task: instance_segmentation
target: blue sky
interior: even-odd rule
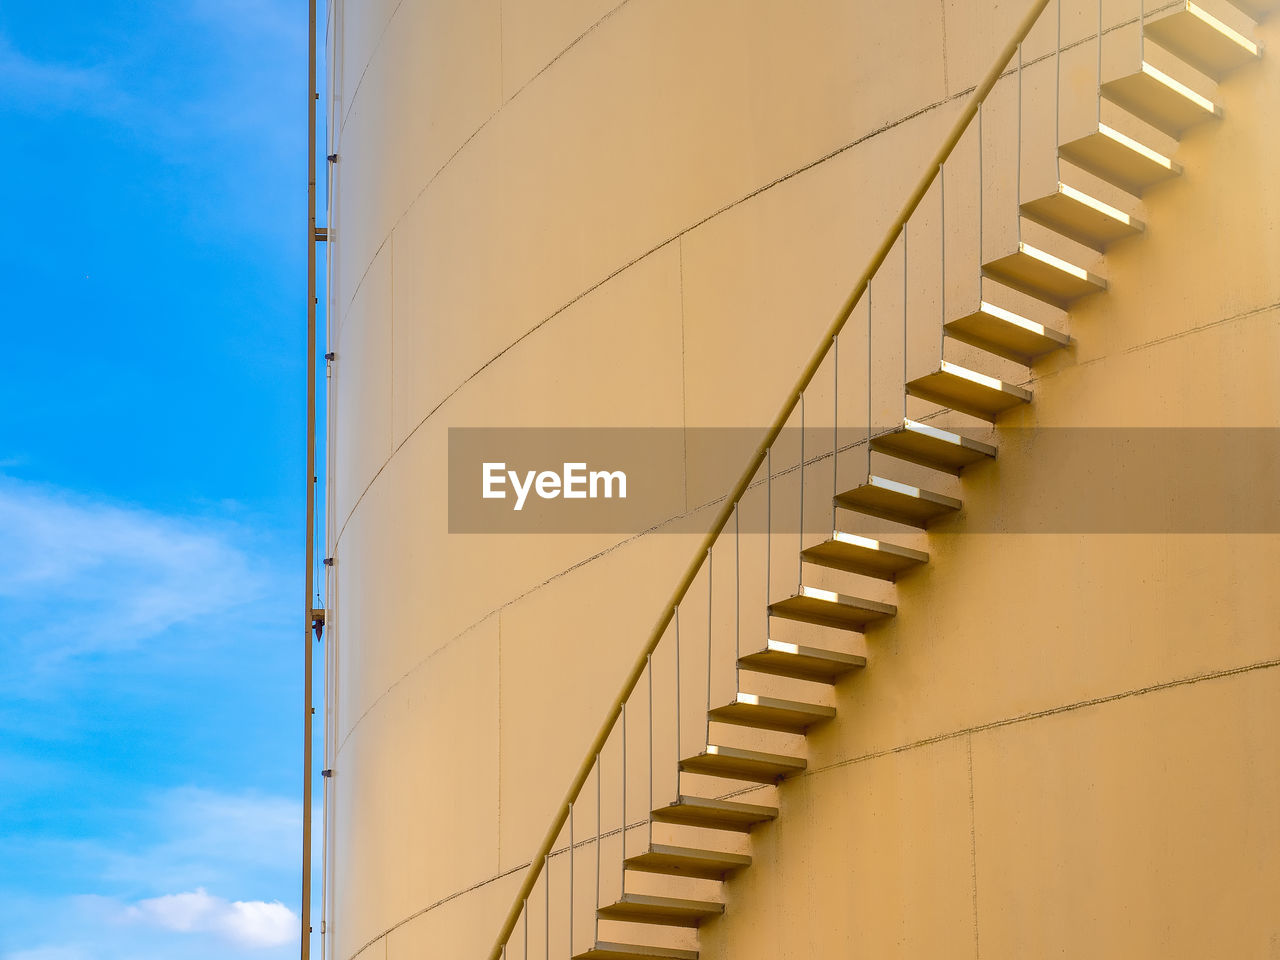
[[[0,758],[0,960],[158,960],[295,956],[300,822],[300,619],[303,448],[306,5],[295,0],[173,0],[163,3],[73,1],[0,5],[0,191],[3,195],[4,375],[0,380]]]

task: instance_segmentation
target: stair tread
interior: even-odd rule
[[[763,649],[740,657],[738,661],[739,666],[750,671],[818,682],[834,683],[842,676],[867,664],[864,656],[769,639]]]
[[[1190,0],[1184,0],[1177,10],[1146,20],[1145,35],[1198,70],[1215,79],[1220,79],[1231,71],[1259,58],[1261,51],[1259,45],[1247,37],[1226,25]]]
[[[1084,296],[1104,291],[1108,286],[1104,279],[1079,266],[1024,242],[1019,242],[1014,252],[982,264],[983,275],[1035,298],[1064,309],[1074,301]]]
[[[801,586],[796,594],[783,600],[770,603],[769,615],[820,625],[849,630],[862,630],[867,624],[896,615],[897,609],[892,605],[809,586]]]
[[[574,960],[698,960],[698,951],[611,942],[598,942],[586,952],[574,955]]]
[[[834,717],[836,712],[834,707],[817,704],[739,692],[729,704],[717,707],[708,713],[712,721],[786,732],[802,732],[810,726]]]
[[[906,418],[900,428],[872,439],[872,450],[944,472],[959,474],[968,465],[996,457],[996,449],[993,445]]]
[[[1182,167],[1174,160],[1105,124],[1099,124],[1096,131],[1062,145],[1059,152],[1062,158],[1129,192],[1139,195],[1147,188],[1182,173]]]
[[[891,580],[901,573],[927,562],[928,553],[856,534],[834,531],[831,538],[802,551],[801,556],[805,562],[858,574]]]
[[[722,879],[727,875],[751,865],[751,859],[749,855],[664,844],[651,844],[649,850],[642,854],[628,858],[625,862],[625,867],[639,872],[658,873],[706,879]]]
[[[703,753],[680,760],[680,772],[715,776],[761,783],[773,783],[804,771],[808,762],[800,758],[740,748],[709,744]]]
[[[676,801],[652,811],[651,816],[655,821],[682,825],[697,826],[746,832],[755,826],[776,819],[779,810],[775,807],[727,800],[719,800],[688,795],[680,795]]]
[[[962,505],[961,500],[872,474],[865,484],[836,495],[835,502],[839,507],[889,521],[922,528],[931,522],[959,511]]]
[[[1068,238],[1101,251],[1114,241],[1143,232],[1146,224],[1121,210],[1065,183],[1059,182],[1054,193],[1022,203],[1020,210],[1023,216]]]
[[[905,386],[909,395],[964,413],[994,422],[1000,414],[1031,401],[1032,393],[1021,387],[944,360],[936,371],[911,381]]]
[[[1223,115],[1221,106],[1144,61],[1137,72],[1104,83],[1100,90],[1104,97],[1153,126],[1176,138],[1192,126]]]
[[[623,893],[617,901],[600,907],[596,912],[601,919],[648,923],[680,927],[696,927],[705,919],[723,914],[725,904],[715,901],[702,900],[634,893]]]

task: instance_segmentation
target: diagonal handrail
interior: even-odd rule
[[[487,959],[499,960],[524,907],[568,818],[570,807],[577,799],[621,713],[623,705],[636,688],[675,613],[715,543],[788,420],[874,276],[881,267],[907,224],[994,86],[1050,0],[1033,0],[1022,20],[968,100],[940,148],[913,189],[855,285],[822,338],[733,488],[729,493],[658,618],[606,714],[527,869]]]

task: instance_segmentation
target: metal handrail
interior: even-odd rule
[[[658,618],[591,743],[532,860],[487,958],[499,960],[523,909],[568,818],[570,805],[576,801],[621,713],[624,704],[639,683],[674,614],[747,489],[856,306],[912,216],[1008,64],[1050,1],[1034,0],[1012,36],[971,95],[949,133],[911,193],[795,383],[779,411],[716,516]]]

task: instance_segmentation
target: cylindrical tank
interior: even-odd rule
[[[460,427],[739,428],[763,432],[905,197],[1026,7],[1022,0],[816,0],[799,3],[691,0],[332,0],[329,12],[331,179],[329,554],[325,952],[333,960],[481,959],[491,945],[524,871],[622,679],[742,461],[680,462],[682,532],[515,534],[450,532],[449,431]],[[951,481],[971,518],[903,541],[930,554],[925,570],[875,588],[901,615],[854,644],[871,668],[825,692],[838,717],[808,735],[806,774],[777,788],[778,822],[742,840],[754,864],[726,884],[729,911],[700,930],[702,957],[744,960],[836,956],[1280,957],[1280,819],[1280,604],[1278,531],[1027,531],[1050,475],[1029,445]],[[1280,245],[1278,60],[1264,55],[1213,87],[1224,116],[1167,141],[1187,175],[1136,198],[1147,232],[1107,251],[1108,292],[1061,317],[1071,348],[1018,374],[1036,406],[1000,421],[1001,428],[1274,427],[1280,418]],[[1029,198],[1061,171],[1013,146],[1094,122],[1096,3],[1063,0],[1063,59],[1055,62],[1055,0],[1026,45],[1021,120],[1008,77],[984,114],[985,183],[983,255],[1017,238],[1017,219],[992,215],[993,196]],[[893,307],[871,331],[894,349],[874,366],[873,420],[901,418],[901,277],[872,292]],[[948,172],[948,243],[973,243],[978,168],[971,153]],[[1137,47],[1137,1],[1105,4],[1104,74]],[[841,347],[841,377],[866,385],[865,325]],[[905,346],[914,377],[937,360],[936,328]],[[1222,18],[1280,50],[1279,18],[1254,28],[1224,1]],[[947,303],[977,296],[978,272],[947,274]],[[912,311],[941,308],[933,275],[907,294]],[[807,528],[820,541],[830,492],[815,486]],[[739,627],[758,645],[766,621],[758,604]],[[795,546],[773,543],[777,570],[797,565]],[[911,257],[939,242],[934,222]]]

